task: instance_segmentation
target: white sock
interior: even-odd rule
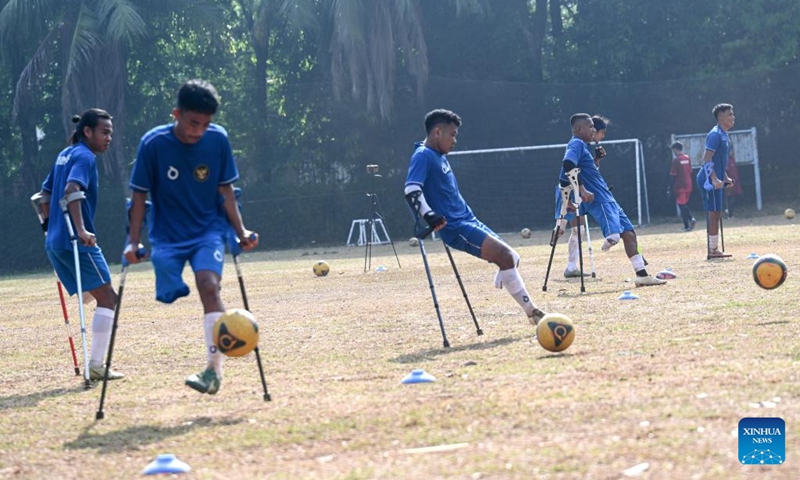
[[[614,233],[605,238],[610,244],[617,244],[620,240],[620,234],[618,233]]]
[[[578,232],[577,227],[573,227],[571,234],[568,241],[568,259],[567,270],[577,270],[578,268],[579,253],[578,242]],[[585,229],[580,232],[582,236],[581,240],[585,240]]]
[[[713,250],[712,251],[717,249],[719,244],[719,235],[709,235],[709,242],[710,250]]]
[[[213,368],[216,372],[218,376],[222,377],[222,371],[223,355],[218,350],[213,339],[213,328],[216,322],[223,313],[224,312],[212,312],[204,315],[204,326],[207,349],[207,359],[208,363],[207,368]]]
[[[90,361],[90,367],[103,367],[109,343],[113,325],[114,310],[102,307],[97,307],[94,314],[92,322],[92,339]]]
[[[645,269],[644,260],[642,255],[640,253],[629,258],[633,267],[636,272],[638,272],[644,269]]]
[[[501,279],[502,284],[511,295],[523,309],[528,317],[533,316],[534,310],[537,307],[531,302],[530,297],[526,289],[524,282],[516,268],[504,270],[499,271],[497,276]]]

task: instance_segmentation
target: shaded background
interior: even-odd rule
[[[501,4],[478,0],[367,2],[234,0],[110,1],[0,0],[0,40],[3,44],[0,72],[0,164],[0,213],[9,227],[0,239],[3,255],[0,274],[48,268],[39,225],[27,199],[37,190],[72,128],[68,116],[97,105],[114,115],[114,148],[98,159],[102,191],[97,223],[100,243],[111,262],[120,256],[124,235],[124,201],[129,173],[141,134],[169,120],[176,90],[189,77],[207,78],[218,88],[224,102],[216,121],[228,129],[242,177],[244,218],[248,227],[261,233],[263,248],[274,249],[320,245],[344,245],[352,220],[372,215],[367,191],[377,190],[387,229],[395,241],[411,236],[410,216],[401,192],[414,142],[424,138],[423,117],[432,108],[450,108],[463,117],[457,150],[567,143],[570,136],[568,118],[577,111],[611,118],[608,139],[639,138],[643,144],[651,216],[655,221],[675,215],[674,204],[663,195],[669,182],[670,134],[706,133],[715,123],[710,109],[723,101],[735,105],[738,129],[757,127],[764,203],[790,204],[800,197],[794,156],[798,116],[796,79],[800,70],[800,4],[787,0],[676,1],[658,5],[620,0],[510,0]],[[522,156],[451,157],[464,196],[481,219],[497,231],[551,228],[553,188],[562,156],[558,149]],[[631,195],[632,154],[613,150],[601,166],[623,208],[634,218],[636,197]],[[744,194],[739,206],[755,206],[752,167],[739,168]],[[366,164],[379,164],[381,176],[374,184],[366,171]],[[700,209],[697,194],[691,206]]]

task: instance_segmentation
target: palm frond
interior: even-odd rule
[[[55,2],[44,0],[9,0],[0,11],[0,43],[2,54],[5,58],[19,51],[19,38],[35,38],[44,31],[46,15],[41,12],[52,11],[58,5],[47,5]]]
[[[47,72],[52,62],[51,61],[56,51],[57,40],[64,35],[64,22],[56,25],[38,45],[34,53],[23,69],[17,81],[15,88],[12,111],[12,118],[16,118],[20,108],[24,105],[29,96],[30,92],[35,85],[35,81]]]
[[[85,66],[91,63],[93,52],[103,43],[98,33],[100,29],[101,20],[93,9],[84,3],[80,9],[69,40],[68,47],[65,51],[64,61],[65,65],[64,78],[67,79],[74,75],[79,75],[80,70]]]
[[[121,40],[129,44],[146,33],[146,25],[140,14],[130,1],[126,0],[104,0],[106,1],[95,3],[98,18],[106,25],[105,32],[112,39],[117,40]]]

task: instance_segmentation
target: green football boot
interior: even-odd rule
[[[201,393],[206,393],[212,395],[217,393],[221,384],[221,377],[217,375],[216,371],[212,368],[208,368],[199,374],[194,374],[186,378],[185,383],[187,385],[191,388]]]

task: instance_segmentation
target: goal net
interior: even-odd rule
[[[564,155],[566,144],[545,145],[449,152],[448,156],[462,195],[480,220],[497,232],[517,231],[525,227],[533,229],[551,229],[554,224],[555,202],[555,190]],[[608,154],[600,163],[600,169],[615,198],[633,223],[640,226],[649,224],[650,218],[642,143],[637,139],[625,139],[600,142]]]
[[[755,190],[757,210],[762,210],[762,202],[759,161],[757,144],[756,127],[745,130],[733,130],[728,132],[731,145],[734,146],[734,154],[737,167],[748,165],[753,165],[753,182]],[[676,141],[680,141],[684,145],[683,152],[689,156],[691,160],[692,169],[696,171],[700,169],[705,150],[705,142],[707,133],[699,133],[701,134],[672,135],[670,145]]]

